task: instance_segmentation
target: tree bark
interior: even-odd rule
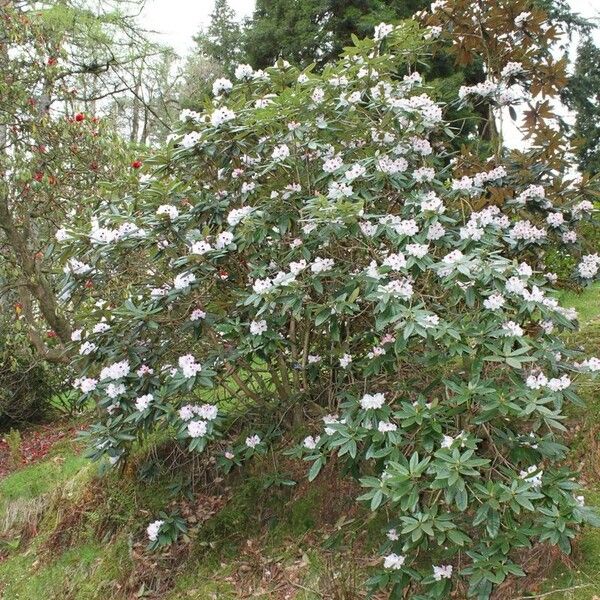
[[[71,327],[69,322],[60,310],[51,284],[38,267],[28,247],[27,242],[15,223],[9,207],[7,198],[3,196],[0,200],[0,227],[5,233],[7,241],[15,256],[23,276],[23,284],[31,295],[37,300],[41,314],[63,344],[70,343]]]

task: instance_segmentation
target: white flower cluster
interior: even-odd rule
[[[217,78],[213,83],[212,90],[214,95],[217,96],[224,92],[229,92],[233,87],[233,83],[229,79],[225,78]]]
[[[498,293],[494,293],[484,300],[483,304],[488,310],[495,311],[499,310],[503,307],[505,303],[505,299],[503,295]]]
[[[233,120],[236,116],[234,112],[226,107],[221,107],[214,111],[211,116],[211,123],[215,128],[229,121]]]
[[[320,436],[307,436],[303,441],[303,445],[306,449],[310,450],[314,450],[316,448],[320,441]]]
[[[246,206],[238,209],[232,209],[229,213],[227,217],[227,221],[230,226],[234,227],[240,223],[252,213],[254,209],[250,206]]]
[[[399,158],[393,159],[386,155],[384,155],[377,160],[376,165],[377,170],[388,175],[394,175],[406,171],[408,167],[408,163],[405,158],[401,157]]]
[[[135,405],[136,409],[141,412],[147,409],[153,399],[153,394],[146,394],[137,398]]]
[[[265,319],[258,321],[252,321],[250,325],[250,334],[257,336],[264,334],[268,329],[268,325]]]
[[[385,402],[385,397],[383,393],[377,393],[375,394],[365,394],[360,400],[360,405],[364,410],[375,409],[381,409]]]
[[[593,254],[585,255],[577,267],[578,274],[585,279],[590,279],[596,276],[600,268],[600,254]]]
[[[89,378],[86,377],[82,378],[78,378],[73,381],[73,387],[80,390],[84,394],[88,393],[96,389],[98,382],[98,380],[94,378]]]
[[[398,555],[394,553],[387,555],[384,559],[384,568],[386,569],[397,570],[401,569],[405,562],[406,558],[404,555]]]
[[[600,358],[595,357],[591,357],[575,365],[576,366],[585,370],[592,372],[600,372]]]
[[[434,580],[439,581],[443,579],[449,579],[452,577],[453,569],[453,565],[442,565],[438,566],[433,566],[433,576]]]
[[[169,217],[172,220],[176,219],[179,215],[179,211],[176,206],[165,204],[167,205],[160,205],[155,213],[160,216],[164,215]]]
[[[570,378],[565,374],[558,378],[549,378],[541,372],[536,375],[534,374],[528,376],[525,383],[526,383],[527,387],[533,390],[538,390],[545,388],[553,392],[558,392],[567,389],[571,384]]]
[[[182,290],[186,289],[191,286],[191,284],[195,282],[196,278],[194,274],[189,272],[185,272],[177,275],[174,279],[173,283],[173,287],[177,290]]]
[[[179,416],[181,420],[188,421],[197,416],[204,420],[209,421],[216,419],[218,412],[218,408],[215,406],[210,404],[196,405],[192,405],[188,404],[181,407],[179,411]]]
[[[261,438],[257,435],[255,434],[246,438],[245,443],[248,448],[253,449],[257,447],[261,442]]]
[[[156,520],[148,525],[147,530],[147,535],[149,540],[153,542],[157,540],[161,528],[164,523],[164,520]]]
[[[127,376],[130,372],[130,365],[127,359],[114,363],[106,367],[102,368],[99,378],[101,381],[106,379],[113,380],[118,380]]]
[[[523,337],[524,333],[523,329],[520,325],[513,321],[506,321],[502,326],[502,330],[504,335],[508,337]]]
[[[536,242],[545,238],[546,236],[546,231],[533,225],[529,220],[520,220],[515,223],[509,233],[510,238],[517,241],[521,240],[529,242]]]
[[[537,465],[532,465],[525,470],[521,470],[519,474],[520,477],[531,484],[535,489],[541,488],[542,484],[543,471],[539,469]]]
[[[182,373],[185,378],[191,378],[196,376],[202,369],[201,364],[197,363],[194,356],[189,354],[179,357],[178,362],[179,368],[181,369]]]

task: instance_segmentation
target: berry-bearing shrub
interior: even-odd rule
[[[82,357],[77,387],[104,410],[104,419],[92,429],[95,456],[119,464],[133,440],[157,428],[167,428],[193,452],[209,452],[226,471],[276,442],[283,422],[305,428],[292,453],[309,461],[311,481],[332,456],[349,467],[366,489],[361,499],[390,516],[382,547],[383,567],[368,583],[416,598],[447,598],[456,580],[468,579],[471,595],[484,599],[509,574],[524,574],[514,561],[517,551],[542,541],[568,549],[578,527],[593,516],[583,505],[573,473],[560,464],[568,449],[560,443],[566,404],[578,401],[574,384],[583,371],[598,370],[599,361],[575,356],[556,333],[576,326],[574,311],[562,308],[552,294],[550,278],[532,261],[538,244],[549,244],[554,229],[589,218],[587,203],[548,205],[542,188],[521,190],[521,200],[502,209],[485,203],[492,191],[520,184],[500,163],[464,179],[450,179],[446,143],[451,132],[417,72],[409,68],[424,38],[412,21],[395,27],[380,26],[376,38],[360,41],[321,73],[301,72],[282,62],[262,73],[240,64],[235,81],[216,80],[214,101],[201,113],[185,112],[181,132],[147,165],[154,168],[136,196],[104,208],[92,225],[68,232],[64,255],[75,252],[84,276],[72,275],[68,281],[93,279],[95,296],[84,301],[88,313],[75,333]],[[163,518],[150,526],[153,545],[173,538]],[[598,256],[587,256],[578,274],[592,277],[598,270]],[[547,215],[561,213],[562,221],[548,227]]]

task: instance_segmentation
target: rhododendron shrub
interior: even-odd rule
[[[506,576],[524,574],[516,559],[518,551],[544,541],[568,550],[579,526],[594,517],[581,501],[576,475],[560,463],[568,449],[561,443],[567,405],[579,402],[575,382],[599,368],[598,360],[579,356],[564,345],[559,332],[576,328],[575,312],[561,307],[552,292],[553,277],[539,267],[540,248],[565,228],[591,218],[591,206],[570,200],[559,206],[544,199],[544,180],[532,189],[500,161],[469,177],[453,178],[446,149],[451,130],[418,73],[410,68],[424,35],[411,22],[378,28],[376,39],[360,41],[319,75],[280,63],[262,73],[241,64],[232,83],[217,85],[217,95],[202,113],[184,112],[181,132],[144,167],[152,172],[136,195],[99,212],[94,222],[71,227],[63,244],[70,298],[87,308],[74,337],[82,359],[76,386],[86,398],[94,398],[105,417],[91,429],[94,458],[107,456],[114,465],[124,461],[131,442],[160,427],[194,452],[208,452],[226,472],[272,447],[307,460],[310,481],[334,458],[361,481],[364,501],[374,510],[384,509],[390,520],[382,534],[382,568],[368,584],[424,598],[447,598],[458,581],[468,580],[471,595],[485,599]],[[598,255],[587,255],[575,275],[590,281],[598,270]],[[518,198],[500,207],[488,201],[509,185],[518,189]],[[298,439],[286,450],[281,433],[288,427]],[[151,541],[156,541],[160,525],[153,524]]]

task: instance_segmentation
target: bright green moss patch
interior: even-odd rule
[[[78,474],[90,462],[82,456],[75,454],[70,448],[61,455],[57,454],[40,462],[16,471],[0,481],[0,517],[2,516],[9,502],[19,499],[30,499],[39,497],[52,491],[65,482]]]

